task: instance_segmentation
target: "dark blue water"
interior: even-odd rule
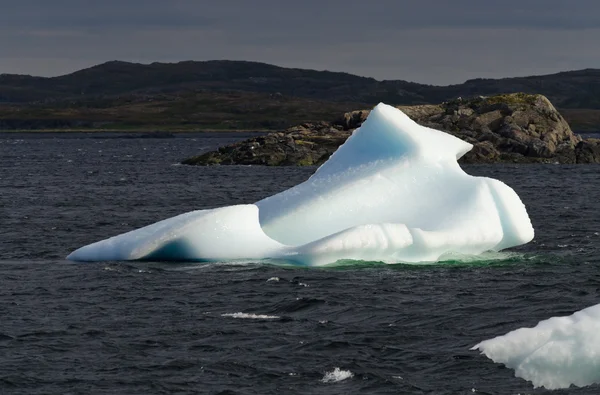
[[[305,180],[314,168],[194,167],[176,165],[179,160],[240,138],[235,135],[180,135],[174,138],[121,138],[117,135],[0,135],[0,141],[0,393],[5,394],[425,394],[489,394],[546,393],[468,348],[481,341],[556,315],[565,315],[600,302],[600,166],[516,165],[467,166],[468,173],[499,178],[515,188],[527,206],[536,231],[535,241],[497,259],[472,263],[451,262],[427,266],[365,264],[319,269],[281,267],[258,264],[74,263],[63,260],[74,248],[190,210],[253,202]],[[353,376],[342,381],[323,383],[324,375],[337,367]],[[554,393],[598,394],[600,385]]]

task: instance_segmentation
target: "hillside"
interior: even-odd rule
[[[234,61],[218,61],[140,64],[112,61],[62,76],[49,78],[4,74],[0,75],[0,129],[71,128],[146,128],[153,127],[182,128],[257,128],[278,129],[300,122],[328,119],[342,112],[375,104],[381,101],[396,105],[411,105],[443,102],[458,97],[485,96],[510,92],[538,93],[547,96],[561,111],[576,130],[600,130],[600,69],[590,69],[538,76],[496,79],[474,79],[458,85],[434,86],[398,80],[378,81],[345,73],[285,68],[256,62]],[[250,119],[255,116],[261,121]]]
[[[330,119],[332,114],[338,114],[364,107],[365,103],[352,103],[317,100],[306,98],[263,93],[245,92],[180,92],[174,94],[132,95],[113,97],[102,97],[41,103],[4,105],[0,104],[0,130],[102,130],[139,131],[250,130],[277,130],[284,129],[290,125],[318,119]]]

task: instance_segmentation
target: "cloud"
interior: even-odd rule
[[[196,27],[209,25],[218,22],[202,12],[201,2],[193,2],[177,0],[162,1],[156,0],[122,0],[118,1],[112,0],[95,1],[85,0],[55,0],[51,1],[35,0],[24,0],[17,2],[9,0],[0,0],[0,6],[3,10],[0,14],[0,29],[63,29],[77,28],[82,29],[110,30],[116,28],[123,28],[129,30],[143,29],[159,27]],[[10,6],[1,6],[5,2],[11,2]]]
[[[0,72],[17,72],[41,75],[58,75],[86,66],[114,59],[144,62],[163,61],[225,59],[255,60],[287,66],[345,71],[385,79],[402,79],[441,84],[461,82],[467,78],[538,74],[600,65],[597,43],[600,38],[600,3],[595,0],[506,0],[502,2],[463,0],[444,2],[437,0],[402,1],[326,0],[285,1],[281,0],[234,0],[210,1],[182,0],[103,0],[24,0],[18,1],[0,0]]]
[[[600,2],[593,0],[505,0],[501,2],[493,2],[477,0],[455,0],[451,2],[435,0],[414,0],[410,1],[380,0],[370,3],[363,0],[315,0],[293,1],[271,0],[233,0],[211,1],[183,0],[52,0],[22,0],[18,2],[11,0],[0,0],[0,27],[99,27],[110,28],[115,27],[144,28],[160,26],[173,28],[218,25],[228,29],[247,29],[248,34],[276,28],[285,31],[312,29],[322,30],[333,29],[405,29],[439,27],[479,28],[484,27],[515,27],[553,29],[580,29],[600,27]]]

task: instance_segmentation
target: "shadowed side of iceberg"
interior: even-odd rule
[[[240,259],[259,259],[276,256],[284,253],[287,248],[264,234],[258,220],[258,208],[254,205],[238,205],[221,208],[195,211],[164,220],[154,224],[85,246],[71,253],[66,259],[79,261],[132,260],[151,260],[186,261],[203,260],[210,261]]]

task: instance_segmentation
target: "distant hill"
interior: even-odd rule
[[[257,62],[235,61],[218,61],[139,64],[116,61],[112,61],[59,77],[46,78],[14,75],[0,75],[0,101],[16,103],[112,95],[147,94],[199,91],[210,91],[214,92],[235,91],[267,93],[279,93],[284,95],[335,101],[354,101],[371,102],[380,97],[384,99],[423,100],[417,92],[424,85],[402,81],[382,82],[372,79],[344,73],[285,68]]]
[[[455,98],[516,92],[537,93],[545,95],[561,110],[568,120],[589,129],[600,129],[600,69],[590,69],[538,76],[496,79],[473,79],[457,85],[437,86],[394,80],[379,81],[346,73],[286,68],[257,62],[235,61],[215,61],[141,64],[112,61],[62,76],[49,78],[6,74],[0,75],[0,129],[51,127],[81,128],[101,125],[137,125],[144,128],[150,124],[144,117],[152,119],[152,125],[176,125],[171,117],[179,117],[181,124],[203,126],[195,123],[193,114],[209,114],[216,109],[213,102],[223,103],[224,98],[236,96],[234,109],[244,107],[245,100],[259,101],[247,104],[251,107],[260,106],[260,101],[281,101],[285,98],[286,103],[277,114],[277,105],[264,103],[273,110],[270,115],[284,121],[290,106],[301,112],[300,106],[307,101],[321,103],[312,108],[326,107],[332,111],[349,111],[352,104],[359,108],[381,102],[398,105],[437,103]],[[221,114],[215,125],[225,121],[236,122],[242,127],[244,114],[237,114],[220,105]],[[305,117],[296,117],[289,122],[316,120],[309,110]],[[172,119],[161,119],[162,111]],[[313,115],[324,115],[322,110]],[[270,126],[280,125],[279,120]]]

